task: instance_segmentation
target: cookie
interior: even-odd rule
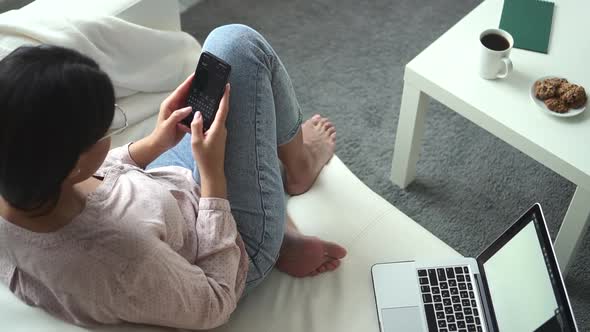
[[[563,93],[565,94],[560,95],[560,99],[564,101],[569,107],[574,108],[579,108],[586,104],[587,98],[585,90],[582,86],[575,85],[572,87]]]
[[[554,85],[558,88],[563,83],[568,83],[567,79],[555,77],[543,80],[550,84]]]
[[[559,98],[549,98],[544,101],[545,105],[552,111],[559,113],[564,113],[570,110],[568,106],[564,101]]]
[[[554,84],[549,82],[549,83],[545,80],[541,80],[543,81],[537,81],[534,86],[535,94],[536,97],[541,100],[545,100],[549,98],[553,98],[557,96],[557,86]]]
[[[561,96],[565,94],[568,91],[574,88],[575,88],[576,85],[571,83],[564,83],[560,85],[557,90],[557,96]]]

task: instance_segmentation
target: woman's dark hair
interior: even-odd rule
[[[100,70],[96,62],[76,51],[56,46],[21,46],[0,61],[0,194],[11,206],[24,211],[32,211],[51,204],[55,205],[59,199],[62,183],[75,166],[81,154],[89,149],[106,133],[113,119],[115,98],[113,86],[107,74]]]

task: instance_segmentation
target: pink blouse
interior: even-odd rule
[[[248,265],[248,257],[227,200],[216,198],[200,198],[200,189],[193,179],[190,170],[173,166],[146,171],[138,167],[129,155],[128,145],[111,151],[96,175],[104,178],[97,190],[88,196],[85,210],[70,223],[56,232],[48,233],[35,233],[19,227],[0,218],[0,281],[6,284],[15,295],[28,304],[40,307],[58,317],[79,325],[112,324],[123,322],[151,324],[191,329],[208,329],[224,324],[234,310],[244,288]]]

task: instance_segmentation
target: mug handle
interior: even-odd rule
[[[504,78],[508,76],[513,69],[513,65],[510,59],[505,57],[501,59],[502,60],[504,64],[504,72],[497,75],[498,78]]]

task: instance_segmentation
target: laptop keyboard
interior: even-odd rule
[[[473,289],[473,283],[469,274],[469,270],[467,266],[455,266],[455,267],[420,269],[417,272],[429,330],[431,332],[482,332],[483,330],[475,296]]]

